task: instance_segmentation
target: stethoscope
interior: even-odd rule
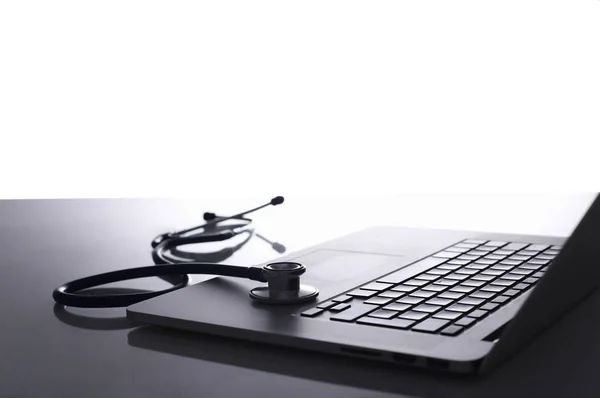
[[[266,283],[268,285],[255,287],[249,291],[250,298],[256,302],[268,304],[297,304],[315,299],[319,293],[315,287],[300,284],[300,276],[306,272],[306,267],[302,263],[284,261],[271,263],[260,267],[227,265],[219,263],[246,244],[251,237],[255,235],[268,243],[279,253],[285,252],[285,247],[279,243],[272,242],[263,236],[256,233],[251,219],[244,216],[268,206],[275,206],[283,203],[284,197],[278,196],[267,203],[247,211],[227,217],[219,216],[213,213],[204,213],[204,224],[178,231],[160,235],[152,241],[152,258],[156,265],[126,269],[99,274],[71,281],[56,288],[53,292],[53,299],[59,304],[72,307],[95,308],[124,307],[186,287],[190,281],[188,274],[204,274],[243,278]],[[110,283],[148,277],[152,276],[161,277],[175,285],[167,289],[151,292],[96,295],[81,294],[81,290],[93,288]],[[212,262],[196,261],[207,258],[205,253],[192,253],[181,250],[180,246],[201,243],[224,241],[242,235],[247,235],[240,244],[210,254]],[[240,223],[228,225],[222,223],[233,220]]]

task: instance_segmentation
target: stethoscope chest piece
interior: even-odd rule
[[[264,303],[273,304],[294,304],[306,302],[312,300],[317,297],[319,293],[317,289],[311,286],[300,284],[300,277],[306,270],[305,266],[299,263],[289,262],[278,262],[269,264],[263,267],[263,275],[267,282],[268,286],[262,286],[254,288],[250,291],[250,296],[253,300]]]

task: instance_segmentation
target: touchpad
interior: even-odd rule
[[[293,259],[296,261],[302,263],[307,267],[307,271],[303,277],[315,282],[330,282],[340,283],[365,279],[373,279],[402,267],[408,263],[402,256],[337,250],[325,249],[321,249]]]

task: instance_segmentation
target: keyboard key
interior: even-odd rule
[[[363,302],[366,304],[375,305],[384,305],[389,303],[393,301],[393,299],[392,298],[378,297],[373,297]]]
[[[405,330],[415,323],[415,320],[410,320],[398,318],[387,319],[371,317],[363,317],[358,320],[357,324],[373,325],[386,327],[398,329]]]
[[[481,281],[484,283],[492,280],[496,278],[496,275],[490,275],[483,273],[482,274],[476,275],[471,278],[473,280],[477,281]],[[501,272],[500,271],[498,275],[500,275],[503,273]]]
[[[523,261],[510,260],[506,259],[508,260],[504,260],[500,261],[500,264],[505,265],[513,266],[517,266],[523,263],[521,262]]]
[[[467,297],[460,301],[459,300],[459,304],[475,306],[482,304],[486,300],[471,297]]]
[[[463,286],[474,287],[478,287],[482,286],[487,282],[483,281],[470,279],[470,280],[465,281],[460,285]]]
[[[501,275],[505,273],[505,271],[501,270],[488,269],[488,270],[483,271],[482,270],[481,275],[486,275],[495,277]]]
[[[406,292],[388,291],[384,291],[386,292],[379,293],[377,297],[381,297],[390,298],[396,299],[406,294],[404,293]]]
[[[385,290],[393,286],[393,284],[384,283],[378,282],[374,282],[360,287],[362,289],[367,290],[371,290],[380,291]]]
[[[550,255],[555,256],[559,254],[559,251],[557,250],[546,250],[544,253],[548,255]]]
[[[532,257],[520,255],[514,255],[510,257],[509,256],[508,260],[521,261],[526,261],[530,259]]]
[[[473,293],[468,296],[471,297],[484,299],[488,299],[494,296],[496,294],[489,292],[487,292],[479,290],[479,291]]]
[[[372,291],[359,289],[352,291],[345,294],[350,296],[357,297],[368,298],[377,294],[377,291]]]
[[[530,244],[524,243],[518,243],[512,242],[514,243],[510,243],[502,248],[505,250],[511,250],[516,251],[521,250],[528,246]]]
[[[459,312],[443,311],[442,311],[432,316],[435,318],[445,319],[449,320],[453,320],[458,318],[463,315]]]
[[[526,276],[524,275],[511,272],[502,276],[503,279],[512,280],[517,281],[525,278]]]
[[[475,269],[470,269],[464,268],[462,269],[457,269],[455,273],[457,274],[469,276],[477,273],[479,271]]]
[[[479,257],[487,255],[487,252],[485,251],[475,250],[471,250],[471,251],[467,253],[467,255]]]
[[[404,285],[415,286],[421,286],[425,285],[430,282],[424,280],[416,279],[412,279],[405,282],[404,281]]]
[[[464,317],[455,322],[455,325],[464,326],[462,327],[467,327],[471,325],[476,322],[476,319],[469,317]]]
[[[536,256],[539,252],[533,251],[523,250],[519,252],[516,254],[520,255],[532,257],[532,256]]]
[[[418,304],[424,300],[423,298],[413,297],[408,296],[406,297],[401,298],[395,302],[399,303],[408,304],[415,305],[413,304]]]
[[[455,304],[447,308],[448,311],[452,311],[464,313],[465,312],[467,312],[473,309],[473,306],[464,305],[460,304]]]
[[[454,300],[437,297],[432,299],[425,302],[428,304],[441,306],[445,306],[452,303],[453,301]]]
[[[466,252],[470,250],[470,248],[456,247],[455,245],[454,247],[446,248],[445,251],[449,252],[462,253]]]
[[[483,258],[481,259],[476,260],[474,264],[478,264],[482,265],[478,268],[480,269],[487,268],[487,266],[495,264],[499,261],[485,258]]]
[[[507,257],[505,256],[494,254],[490,254],[486,256],[481,260],[491,260],[498,261],[503,259]]]
[[[496,241],[490,241],[486,243],[487,246],[502,247],[506,245],[507,245],[508,242]]]
[[[525,279],[523,282],[531,284],[538,283],[536,282],[540,279],[537,278],[532,277]]]
[[[487,243],[487,240],[475,239],[468,239],[461,242],[463,244],[469,244],[482,245]]]
[[[483,251],[490,252],[496,250],[497,248],[493,246],[489,246],[486,245],[477,247],[478,252],[479,251]]]
[[[367,316],[372,317],[383,318],[387,319],[395,317],[395,316],[399,313],[395,311],[391,311],[383,309],[380,309],[370,314]]]
[[[520,267],[512,270],[511,273],[515,274],[524,275],[528,275],[534,272],[534,270],[529,269],[525,269]]]
[[[449,326],[440,332],[442,335],[453,336],[454,336],[460,333],[463,329],[462,327],[455,325],[451,325]]]
[[[510,296],[510,297],[515,296],[521,293],[520,292],[520,291],[512,289],[510,289],[503,293],[503,295]]]
[[[459,257],[458,260],[462,260],[469,261],[477,260],[480,256],[468,255],[463,255]]]
[[[452,286],[458,283],[460,281],[456,280],[454,280],[443,278],[445,279],[441,279],[435,282],[434,284],[446,286]]]
[[[328,309],[338,304],[337,302],[331,301],[327,301],[322,303],[321,303],[317,305],[317,308],[324,309]]]
[[[454,300],[458,299],[464,296],[465,294],[466,293],[453,292],[449,291],[441,294],[437,297],[442,298]]]
[[[472,260],[465,260],[455,259],[447,262],[445,265],[447,264],[452,265],[463,266],[469,263]],[[460,267],[455,267],[451,269],[455,269]],[[440,268],[439,266],[438,268]]]
[[[495,262],[496,261],[481,260],[477,260],[477,261],[471,264],[467,265],[464,269],[480,270],[488,268],[488,266],[494,264]]]
[[[491,270],[504,271],[512,270],[511,269],[515,267],[512,265],[503,265],[504,263],[504,261],[508,261],[509,260],[505,260],[498,265],[493,265],[495,266],[491,267]]]
[[[431,257],[427,257],[410,265],[412,268],[416,268],[424,270],[434,267],[443,263],[447,260],[444,259]],[[403,282],[407,278],[406,273],[404,269],[400,270],[383,277],[378,280],[378,282],[395,284]]]
[[[345,303],[340,303],[335,306],[330,308],[330,311],[337,312],[339,312],[351,307],[351,304]]]
[[[352,296],[344,295],[342,296],[340,296],[333,299],[332,301],[340,303],[343,302],[348,302],[352,300]]]
[[[469,293],[475,290],[475,287],[466,286],[462,285],[460,285],[450,289],[450,291],[461,293]]]
[[[416,278],[420,280],[425,280],[430,281],[435,280],[441,277],[440,275],[439,275],[427,273],[417,276]]]
[[[429,298],[435,295],[436,293],[437,292],[423,290],[419,290],[410,294],[410,296],[424,298]]]
[[[509,256],[515,253],[515,251],[511,250],[500,249],[495,251],[494,254],[505,256]]]
[[[495,303],[502,304],[510,300],[511,298],[512,297],[504,296],[498,296],[492,300],[492,303]]]
[[[534,271],[541,268],[542,266],[543,265],[535,264],[530,264],[529,262],[520,266],[519,268],[524,269],[529,269],[533,271]]]
[[[318,315],[324,312],[324,310],[323,309],[315,308],[311,308],[301,313],[301,316],[309,317],[313,317]]]
[[[349,308],[330,317],[331,320],[347,322],[352,322],[361,317],[377,309],[377,307],[371,305],[367,305],[362,303],[353,303],[350,308]]]
[[[533,244],[525,248],[529,251],[542,251],[550,247],[549,245],[541,244]]]
[[[442,307],[438,306],[425,304],[422,304],[412,309],[415,311],[430,313],[432,313],[437,311]]]
[[[391,311],[401,312],[405,311],[411,307],[411,305],[409,304],[396,303],[398,302],[394,303],[392,303],[382,308],[383,309]]]
[[[523,283],[519,283],[513,287],[513,289],[520,290],[524,290],[529,288],[530,286],[529,284]]]
[[[561,245],[555,245],[550,248],[553,250],[554,250],[558,251],[562,249],[564,247]]]
[[[450,270],[452,271],[460,268],[462,266],[453,264],[450,263],[447,263],[437,267],[437,269]]]
[[[448,270],[436,268],[431,270],[430,270],[426,273],[433,275],[437,275],[441,276],[449,273],[453,270]]]
[[[534,258],[541,260],[547,260],[551,261],[555,259],[556,256],[552,255],[551,255],[542,254],[537,256]]]
[[[399,315],[399,317],[406,319],[416,320],[420,320],[430,315],[429,314],[424,312],[423,312],[409,311]]]
[[[535,272],[537,273],[533,274],[533,276],[538,278],[542,278],[545,274],[544,272]]]
[[[469,316],[477,319],[482,318],[488,315],[488,312],[483,310],[475,310],[469,314]]]
[[[529,264],[544,265],[545,265],[551,262],[548,260],[546,260],[538,259],[535,258],[528,261]]]
[[[417,289],[417,286],[399,285],[394,287],[390,290],[394,291],[403,292],[407,293],[413,291]]]
[[[424,290],[436,292],[439,292],[444,290],[447,289],[447,286],[443,285],[430,284],[430,285],[425,286],[421,289]]]
[[[451,252],[447,251],[443,251],[433,255],[432,257],[437,258],[451,259],[456,257],[460,255],[460,253]]]
[[[512,285],[516,283],[514,280],[502,279],[502,278],[491,282],[492,285],[502,286],[507,287]]]
[[[501,286],[493,285],[489,285],[481,288],[481,290],[489,292],[499,293],[506,289],[505,288]]]
[[[416,325],[412,329],[413,331],[417,331],[435,333],[437,332],[449,324],[450,321],[442,319],[431,318],[424,321]]]
[[[499,307],[499,304],[495,303],[487,303],[480,307],[481,310],[489,311],[493,311]]]
[[[469,275],[460,274],[456,273],[451,274],[444,277],[447,279],[461,281],[466,279],[469,278]]]

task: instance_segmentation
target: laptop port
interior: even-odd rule
[[[393,354],[393,356],[392,356],[394,361],[407,364],[411,364],[415,362],[416,360],[416,356],[405,354]]]
[[[376,351],[364,349],[349,347],[341,347],[341,351],[347,353],[354,355],[366,356],[373,357],[378,357],[382,355],[382,353],[378,351]]]
[[[437,359],[429,358],[428,357],[427,362],[428,367],[430,367],[434,369],[448,369],[449,367],[449,363],[447,360],[443,360]]]

